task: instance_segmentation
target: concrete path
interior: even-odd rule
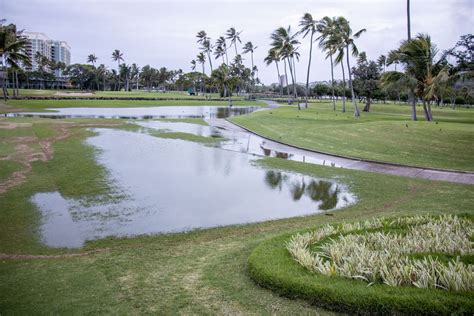
[[[231,132],[247,134],[248,139],[248,143],[255,146],[247,146],[254,150],[249,153],[265,156],[282,157],[286,159],[336,167],[373,172],[434,180],[445,181],[468,184],[474,184],[474,173],[470,172],[459,172],[408,166],[379,162],[369,161],[361,159],[354,159],[341,156],[328,154],[302,148],[278,142],[255,133],[225,119],[210,119],[206,121],[211,125]],[[266,101],[269,107],[273,108],[279,105],[271,101]],[[259,147],[259,153],[258,151],[254,148]]]

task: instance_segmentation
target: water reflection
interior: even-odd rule
[[[86,241],[109,236],[123,236],[184,231],[192,229],[253,222],[311,214],[330,209],[337,209],[355,201],[355,196],[343,185],[334,181],[321,180],[302,175],[260,168],[253,163],[255,156],[180,140],[156,138],[147,134],[111,129],[95,129],[98,134],[88,139],[87,143],[98,149],[98,163],[106,167],[109,173],[107,181],[117,186],[116,198],[111,201],[104,199],[96,201],[66,198],[55,192],[38,193],[32,197],[32,201],[43,213],[42,238],[47,245],[55,247],[78,247]]]
[[[283,186],[286,185],[292,197],[293,201],[298,201],[305,195],[315,202],[320,202],[319,209],[324,210],[329,210],[335,208],[339,200],[338,195],[341,192],[339,184],[325,180],[308,179],[301,175],[300,179],[289,178],[278,171],[270,170],[265,173],[265,182],[270,188],[282,191]],[[343,192],[343,200],[347,198]]]
[[[67,118],[109,118],[132,119],[146,119],[169,118],[225,118],[238,115],[248,114],[258,109],[258,107],[248,106],[235,106],[231,107],[225,106],[158,106],[154,107],[142,107],[120,108],[58,108],[46,109],[53,112],[46,112],[36,113],[32,112],[14,113],[5,114],[5,116],[12,117],[29,117],[52,118],[62,119]]]

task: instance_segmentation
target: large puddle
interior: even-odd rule
[[[42,231],[42,242],[51,247],[81,247],[85,241],[112,236],[121,237],[138,235],[187,231],[193,229],[255,222],[306,215],[340,208],[355,202],[356,198],[345,185],[337,180],[320,179],[302,175],[259,167],[256,163],[260,156],[274,156],[291,159],[290,155],[266,149],[259,138],[251,138],[248,134],[228,131],[209,126],[178,122],[167,122],[151,120],[132,121],[144,128],[140,132],[135,132],[112,129],[94,129],[98,134],[87,139],[88,144],[98,149],[97,162],[108,170],[108,180],[114,187],[114,193],[106,197],[77,199],[65,198],[57,192],[36,193],[31,199],[43,213]],[[223,137],[222,141],[212,146],[181,140],[160,138],[148,134],[150,130],[181,132],[208,137]]]
[[[225,106],[160,106],[156,107],[139,107],[117,108],[51,108],[46,110],[51,112],[33,112],[11,113],[5,115],[11,117],[33,117],[56,118],[60,119],[65,118],[110,118],[133,119],[179,118],[224,118],[237,115],[247,114],[259,109],[259,107],[247,106],[235,106],[231,107]]]

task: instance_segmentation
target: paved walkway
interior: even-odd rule
[[[474,184],[474,173],[468,172],[457,172],[406,166],[388,163],[368,161],[361,159],[355,159],[323,153],[277,142],[239,126],[225,119],[211,119],[207,122],[213,126],[234,132],[244,133],[248,135],[249,141],[253,143],[258,142],[264,156],[291,157],[290,159],[304,162],[343,168],[389,174],[419,178],[468,184]],[[266,101],[269,107],[273,108],[279,105],[271,101]]]

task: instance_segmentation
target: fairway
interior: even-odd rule
[[[351,110],[353,106],[347,105],[348,110],[345,114],[331,109],[332,104],[326,103],[311,103],[309,109],[297,110],[295,106],[284,106],[266,111],[255,112],[249,115],[232,118],[231,120],[259,134],[281,142],[319,151],[338,155],[415,166],[468,171],[474,171],[474,162],[472,158],[474,154],[474,111],[470,109],[433,109],[434,122],[426,122],[421,119],[422,115],[421,108],[419,114],[420,120],[416,122],[410,120],[409,106],[388,104],[374,104],[370,113],[363,112],[359,119],[353,117]],[[338,110],[342,107],[338,103]]]
[[[260,162],[262,167],[301,173],[312,176],[345,181],[358,197],[358,203],[335,212],[333,216],[317,215],[272,221],[257,224],[233,226],[175,234],[118,239],[108,238],[86,243],[81,249],[48,248],[39,241],[38,228],[41,222],[38,211],[30,201],[32,192],[58,190],[65,197],[108,195],[112,187],[103,181],[106,171],[96,163],[94,150],[84,143],[84,139],[93,135],[83,127],[71,128],[69,137],[53,144],[54,158],[47,162],[35,161],[27,182],[0,196],[0,206],[3,211],[0,215],[0,253],[8,254],[0,266],[0,309],[6,313],[33,313],[39,309],[46,313],[154,313],[226,313],[230,311],[242,313],[266,313],[301,314],[328,313],[301,301],[287,299],[254,285],[247,272],[247,259],[251,252],[260,242],[284,232],[289,233],[323,224],[367,219],[376,216],[390,217],[413,214],[472,213],[471,207],[474,200],[474,191],[471,185],[453,184],[317,166],[277,159],[267,159]],[[38,141],[58,136],[58,120],[29,118],[11,118],[6,121],[20,124],[18,128],[2,131],[2,139],[19,136],[38,137]],[[76,119],[64,122],[107,127],[111,120]],[[93,253],[80,257],[59,257],[55,259],[35,259],[34,255],[56,255],[89,252]],[[128,127],[118,119],[111,128],[135,130],[133,126]],[[22,259],[14,255],[29,255],[30,259]],[[7,155],[11,149],[5,148],[2,155]]]

